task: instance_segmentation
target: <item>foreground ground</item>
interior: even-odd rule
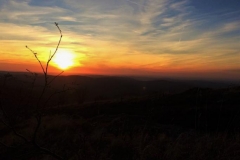
[[[60,105],[44,109],[41,126],[37,135],[37,141],[42,147],[46,148],[65,159],[152,159],[196,159],[222,159],[240,159],[239,108],[238,98],[240,93],[238,88],[224,89],[206,89],[194,88],[178,94],[168,95],[154,94],[146,96],[141,96],[117,100],[99,101],[77,104]],[[14,134],[13,130],[1,124],[1,131],[0,135],[2,144],[0,150],[0,159],[56,159],[46,154],[31,144],[24,141]],[[21,120],[14,126],[17,131],[31,140],[36,124],[35,118],[29,117]]]

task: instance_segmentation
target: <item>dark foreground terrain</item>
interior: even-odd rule
[[[229,84],[191,81],[168,81],[164,80],[142,81],[127,78],[105,77],[60,77],[54,87],[50,87],[39,102],[39,93],[41,89],[41,84],[30,79],[26,80],[18,76],[8,77],[4,83],[4,78],[1,79],[1,99],[0,148],[0,159],[84,159],[89,160],[94,159],[133,160],[131,159],[148,160],[160,159],[169,160],[208,160],[212,159],[227,160],[240,160],[240,100],[240,87],[234,86],[227,87]]]

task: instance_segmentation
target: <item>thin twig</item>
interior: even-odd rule
[[[38,100],[36,110],[37,115],[35,117],[37,121],[37,124],[35,129],[33,133],[32,142],[36,147],[47,154],[48,154],[58,159],[63,159],[62,157],[56,154],[49,150],[38,145],[36,141],[38,131],[41,125],[42,121],[42,114],[40,111],[40,103],[45,92],[47,87],[54,81],[56,77],[57,77],[63,73],[63,71],[52,79],[49,83],[48,79],[48,75],[49,63],[50,63],[52,59],[55,55],[58,49],[62,39],[62,32],[58,25],[59,24],[55,22],[55,24],[59,31],[60,35],[60,37],[57,45],[55,50],[53,54],[51,54],[51,50],[49,56],[49,57],[46,64],[45,69],[42,64],[42,63],[37,56],[37,53],[36,53],[27,46],[25,47],[27,48],[32,52],[39,63],[41,67],[44,74],[44,80],[45,82],[41,93]],[[47,102],[49,100],[45,101]],[[46,105],[46,103],[45,104],[42,105]]]
[[[46,148],[42,147],[35,143],[35,145],[34,143],[35,147],[49,155],[50,155],[57,159],[61,160],[65,159],[64,158],[60,156]]]
[[[2,119],[1,118],[1,122],[6,126],[12,130],[16,136],[20,137],[22,139],[26,142],[28,143],[30,141],[28,139],[16,131],[14,127],[8,124]]]
[[[39,63],[41,67],[44,74],[45,74],[45,71],[43,66],[41,62],[37,56],[37,53],[35,52],[27,46],[25,47],[30,50],[33,54]]]
[[[53,77],[53,79],[47,84],[49,85],[58,77],[63,73],[65,72],[63,71],[62,71],[57,75]]]
[[[36,143],[36,138],[39,127],[40,128],[42,116],[40,112],[38,113],[37,114],[35,117],[37,121],[37,125],[34,131],[32,139],[33,143]]]
[[[28,139],[16,131],[14,127],[9,124],[8,124],[2,119],[1,118],[1,122],[6,126],[12,130],[16,136],[20,137],[22,139],[26,142],[29,142],[29,140],[26,140]],[[10,118],[4,109],[2,105],[2,103],[0,103],[0,108],[2,112],[4,117],[8,119],[10,119]]]
[[[9,146],[8,146],[2,142],[0,142],[0,144],[7,148],[11,147]]]
[[[46,69],[45,71],[47,75],[48,72],[48,67],[50,62],[55,55],[58,49],[61,42],[62,36],[63,36],[62,33],[61,29],[59,28],[58,23],[55,22],[55,24],[58,29],[60,34],[60,38],[58,42],[57,46],[54,52],[50,57],[47,62]]]
[[[69,89],[59,91],[57,92],[52,93],[47,100],[46,100],[44,105],[46,106],[47,104],[54,95],[66,92],[67,91],[72,90],[68,88]]]

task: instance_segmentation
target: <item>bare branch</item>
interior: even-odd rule
[[[52,54],[51,55],[51,51],[50,49],[49,58],[47,59],[51,59],[50,58]]]
[[[16,136],[20,137],[22,139],[26,142],[29,142],[29,140],[25,137],[16,131],[14,127],[8,124],[2,119],[1,118],[1,122],[6,126],[12,130]]]
[[[41,113],[37,113],[37,115],[35,117],[37,121],[37,125],[34,131],[32,139],[33,143],[36,143],[36,138],[38,130],[41,124],[41,121],[42,117]]]
[[[40,150],[47,154],[52,156],[58,159],[64,159],[60,156],[59,156],[51,151],[38,145],[36,141],[37,137],[37,134],[39,130],[40,126],[42,122],[42,114],[40,108],[40,103],[45,92],[48,86],[49,85],[54,81],[56,77],[60,76],[63,72],[63,71],[57,75],[53,77],[53,78],[49,83],[48,78],[49,78],[48,75],[49,63],[50,63],[52,59],[55,55],[58,50],[60,44],[63,36],[62,33],[61,29],[59,28],[58,23],[55,22],[55,24],[59,31],[60,35],[60,37],[57,45],[53,54],[52,55],[51,50],[49,56],[49,57],[46,64],[45,69],[43,66],[37,55],[37,53],[32,50],[27,46],[25,47],[28,49],[32,52],[39,63],[41,67],[44,74],[44,77],[45,83],[43,87],[42,91],[39,97],[36,108],[36,115],[35,117],[37,121],[37,124],[35,130],[34,130],[32,139],[31,143]],[[31,73],[28,69],[27,71],[28,71]],[[50,97],[49,99],[52,97],[50,95]],[[42,105],[46,105],[46,103],[45,104]],[[46,101],[47,102],[48,100]]]
[[[35,52],[27,46],[25,47],[30,50],[38,61],[41,67],[44,74],[46,74],[46,71],[45,71],[43,66],[41,62],[37,56],[37,53]]]
[[[2,119],[1,118],[1,122],[6,126],[11,129],[14,133],[14,134],[22,139],[26,142],[29,142],[26,137],[25,137],[16,131],[14,127],[7,123]],[[0,108],[2,112],[4,117],[8,119],[10,119],[10,118],[4,109],[1,103],[0,104]]]
[[[58,77],[63,73],[65,72],[63,71],[61,71],[58,75],[54,76],[52,80],[48,83],[49,85]]]
[[[48,149],[44,148],[40,146],[36,143],[34,144],[35,146],[36,147],[40,150],[44,152],[46,152],[44,153],[52,156],[57,159],[61,160],[65,159],[64,158],[60,156],[55,153],[54,153]]]
[[[8,146],[2,142],[0,142],[0,144],[7,148],[11,146]]]
[[[63,36],[62,33],[61,29],[59,28],[58,23],[55,22],[55,24],[58,29],[60,34],[60,38],[56,47],[55,51],[54,52],[50,57],[47,62],[46,69],[46,74],[48,71],[48,66],[50,62],[55,55],[58,49],[61,42],[62,36]]]
[[[26,69],[28,72],[34,75],[35,74],[28,69]]]
[[[74,89],[71,89],[67,88],[69,89],[64,89],[60,91],[56,92],[56,91],[49,96],[49,97],[45,102],[45,107],[47,104],[54,95],[66,92],[67,91],[72,90]]]

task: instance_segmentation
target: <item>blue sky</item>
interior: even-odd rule
[[[9,63],[17,59],[22,56],[22,63],[26,62],[31,56],[20,46],[27,44],[35,46],[43,46],[40,50],[49,49],[55,45],[58,32],[52,22],[58,22],[64,34],[62,47],[72,50],[76,55],[76,60],[80,66],[99,71],[99,68],[103,68],[107,71],[116,69],[116,71],[129,69],[134,70],[138,73],[149,71],[160,72],[167,70],[172,72],[200,70],[217,71],[230,71],[234,70],[234,74],[239,69],[240,51],[240,1],[236,0],[41,0],[0,0],[0,28],[2,31],[0,38],[0,43],[5,44],[14,43],[14,45],[4,49],[4,51],[0,51],[0,60],[4,63]],[[24,54],[18,55],[12,48],[14,47]],[[42,53],[42,58],[48,53]]]

